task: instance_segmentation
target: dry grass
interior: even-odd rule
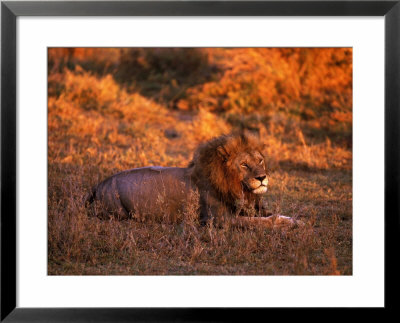
[[[173,274],[222,275],[347,275],[352,274],[352,153],[351,149],[352,103],[352,52],[347,49],[49,49],[48,148],[49,177],[48,190],[48,274],[53,275]],[[138,222],[133,220],[121,221],[90,218],[83,206],[83,198],[93,184],[120,170],[151,165],[186,167],[196,146],[204,140],[240,128],[257,131],[267,147],[265,152],[270,170],[270,190],[266,197],[271,211],[291,216],[301,217],[308,225],[289,231],[270,231],[263,229],[241,230],[229,227],[201,226],[197,224],[197,199],[195,195],[180,223],[166,224],[150,221]]]

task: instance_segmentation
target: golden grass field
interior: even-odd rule
[[[345,48],[310,49],[306,48],[130,48],[52,48],[48,53],[48,275],[352,275],[352,50]],[[265,153],[270,175],[269,190],[265,198],[272,212],[301,218],[307,225],[290,230],[244,229],[198,225],[196,202],[187,211],[187,218],[177,223],[170,223],[104,220],[88,216],[83,199],[93,185],[120,170],[153,165],[186,167],[200,142],[240,129],[254,131],[266,145]]]

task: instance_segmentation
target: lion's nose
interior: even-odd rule
[[[266,177],[266,175],[260,175],[256,177],[255,178],[261,182],[263,182],[263,181]]]

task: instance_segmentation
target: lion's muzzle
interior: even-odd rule
[[[263,194],[267,192],[267,186],[263,185],[261,185],[257,188],[252,190],[252,193],[257,194]]]
[[[262,175],[254,178],[249,181],[249,186],[253,194],[263,194],[267,192],[268,179],[266,175]]]

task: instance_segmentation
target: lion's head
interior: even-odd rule
[[[193,160],[189,166],[193,168],[193,173],[198,180],[205,182],[209,181],[212,187],[219,193],[226,197],[238,199],[248,196],[266,193],[268,181],[264,157],[262,153],[263,147],[259,140],[254,136],[248,133],[237,135],[227,135],[212,139],[199,147],[195,152]]]

